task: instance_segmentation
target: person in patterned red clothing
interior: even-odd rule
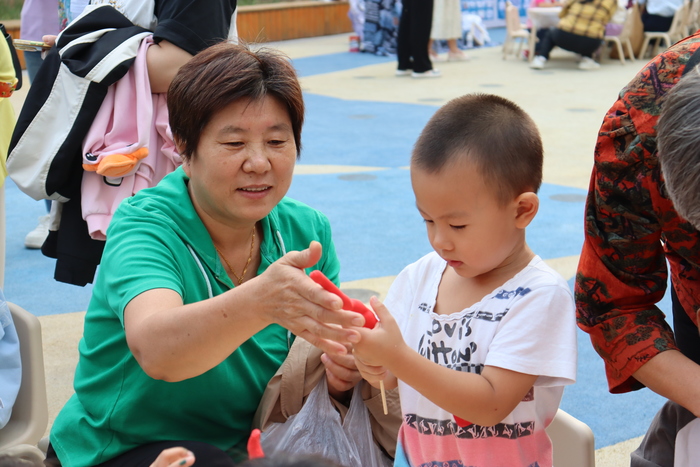
[[[697,184],[698,176],[687,163],[679,167],[671,158],[665,161],[663,154],[676,156],[684,151],[675,145],[697,132],[697,123],[685,118],[685,134],[672,136],[678,129],[666,124],[661,144],[664,151],[657,151],[657,124],[666,102],[674,102],[669,93],[683,76],[687,93],[700,91],[700,76],[695,65],[700,61],[700,31],[672,46],[649,62],[621,92],[618,99],[606,115],[599,133],[585,214],[585,238],[576,278],[575,291],[578,324],[590,337],[594,348],[604,360],[610,393],[623,393],[647,387],[670,400],[656,417],[639,449],[632,454],[632,466],[672,465],[677,431],[682,425],[700,415],[700,343],[697,314],[700,308],[700,219],[693,209],[700,209],[700,199],[690,190],[683,188],[684,183]],[[670,272],[674,330],[656,305],[666,292]],[[661,120],[661,125],[687,114],[687,106],[675,105]],[[700,153],[687,143],[684,154],[700,166]],[[662,164],[665,173],[676,164],[674,183],[662,175]]]

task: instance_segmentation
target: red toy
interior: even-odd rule
[[[458,426],[462,427],[466,427],[467,426],[472,425],[472,423],[465,420],[455,415],[453,415],[453,417]]]
[[[326,290],[340,297],[343,302],[343,309],[356,312],[362,315],[365,319],[364,328],[373,329],[377,322],[377,319],[374,313],[359,300],[350,298],[345,294],[319,270],[314,270],[309,275],[310,278],[320,285]]]
[[[261,458],[265,457],[261,444],[261,430],[257,429],[252,430],[252,431],[247,444],[247,448],[249,456],[249,459]]]

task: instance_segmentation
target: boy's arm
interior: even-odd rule
[[[439,365],[421,356],[414,350],[407,346],[395,321],[385,306],[374,297],[370,302],[381,322],[372,330],[358,329],[362,337],[360,342],[354,345],[354,352],[361,373],[372,384],[385,377],[385,386],[397,378],[412,387],[441,408],[469,422],[484,426],[491,426],[503,420],[518,404],[533,386],[538,376],[525,374],[488,365],[481,374],[457,372],[453,370]]]
[[[407,348],[390,367],[397,378],[410,386],[432,402],[447,411],[472,423],[483,426],[491,426],[500,422],[510,414],[531,389],[537,379],[537,375],[530,375],[496,367],[486,366],[481,374],[458,372],[430,361],[411,349]]]

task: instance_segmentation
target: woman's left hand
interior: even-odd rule
[[[325,367],[329,390],[329,394],[337,400],[341,401],[345,399],[344,395],[361,381],[362,377],[356,365],[355,360],[351,353],[345,355],[331,354],[325,353],[321,355],[321,360]]]

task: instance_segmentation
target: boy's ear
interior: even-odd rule
[[[538,211],[539,207],[539,197],[533,192],[526,192],[519,195],[515,200],[516,206],[516,226],[522,229],[526,228],[534,218]]]

